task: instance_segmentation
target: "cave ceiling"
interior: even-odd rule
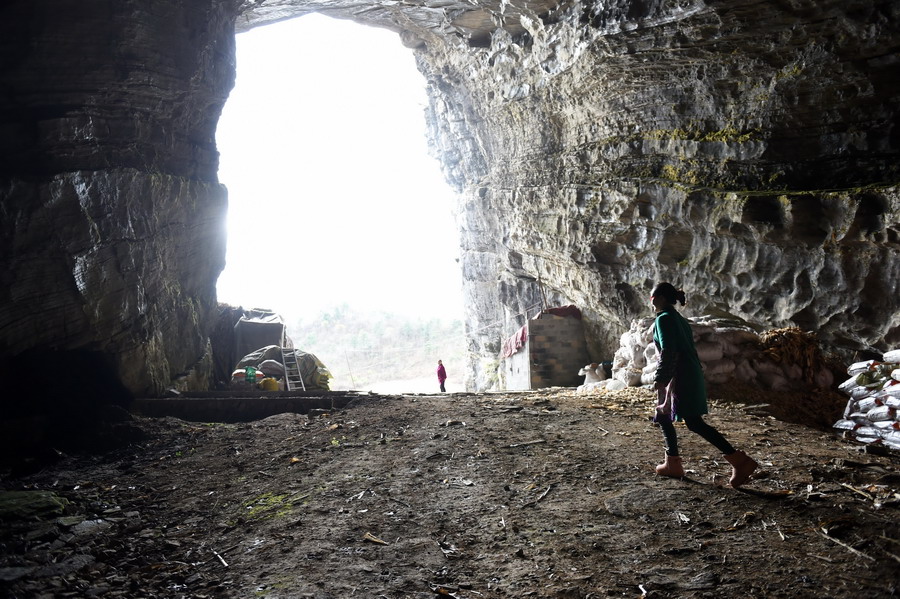
[[[400,33],[406,45],[414,46],[430,35],[455,37],[472,44],[485,44],[496,29],[504,29],[515,36],[526,31],[520,20],[522,16],[548,18],[561,8],[561,3],[549,1],[505,1],[471,2],[447,1],[403,2],[378,0],[366,3],[338,1],[290,0],[255,2],[251,0],[242,2],[235,29],[239,32],[255,27],[314,12],[389,29]]]

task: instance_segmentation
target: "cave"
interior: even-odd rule
[[[427,83],[429,143],[456,195],[470,364],[466,385],[476,391],[490,388],[497,380],[497,347],[522,324],[507,315],[527,313],[540,291],[552,302],[580,307],[593,360],[605,359],[634,318],[647,315],[642,301],[656,281],[668,280],[687,290],[697,310],[714,308],[766,328],[820,323],[819,338],[847,352],[884,351],[895,338],[900,305],[897,230],[900,217],[900,137],[898,133],[900,5],[890,0],[635,1],[356,2],[213,0],[138,2],[13,0],[0,7],[0,224],[1,230],[0,347],[5,381],[28,358],[47,364],[45,377],[70,371],[72,355],[123,405],[129,396],[157,396],[174,384],[199,390],[208,385],[217,315],[216,280],[224,265],[227,191],[219,182],[215,130],[235,77],[235,34],[313,12],[394,31],[413,54]],[[829,276],[807,284],[818,296],[792,292],[792,282],[824,268]],[[59,396],[59,388],[20,384],[18,392]],[[725,269],[736,256],[750,266],[736,279]],[[729,256],[719,272],[709,258],[725,248]],[[767,299],[776,294],[786,298],[777,312]],[[721,298],[740,296],[741,305],[729,305]],[[739,280],[740,294],[722,293]],[[740,235],[721,225],[740,222]]]

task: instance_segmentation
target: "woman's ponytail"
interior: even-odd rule
[[[668,303],[674,306],[678,302],[685,306],[686,303],[686,297],[684,291],[676,288],[671,284],[667,282],[662,282],[655,286],[651,295],[664,297]]]

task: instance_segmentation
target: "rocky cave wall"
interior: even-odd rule
[[[455,52],[423,47],[421,61],[431,83],[433,136],[450,178],[459,191],[464,273],[469,323],[473,379],[479,387],[494,383],[500,339],[513,332],[543,290],[553,303],[574,303],[584,311],[594,360],[609,359],[632,318],[651,314],[646,302],[654,281],[667,280],[686,288],[693,313],[729,314],[765,327],[798,326],[847,351],[881,349],[900,344],[900,267],[898,85],[900,4],[892,2],[686,2],[604,2],[569,5],[551,13],[522,18],[526,31],[515,36],[496,30],[486,47]]]
[[[207,358],[210,322],[216,307],[215,281],[224,264],[226,191],[217,181],[218,157],[214,136],[218,118],[234,80],[234,15],[238,5],[217,0],[182,2],[19,1],[5,2],[0,10],[0,273],[0,356],[3,367],[16,369],[5,380],[21,379],[22,371],[39,378],[27,381],[29,389],[41,388],[49,381],[59,381],[59,395],[78,386],[72,382],[103,379],[108,373],[88,371],[110,369],[132,394],[154,394]],[[201,386],[205,369],[197,369]]]
[[[214,128],[234,78],[234,32],[314,11],[394,30],[414,52],[429,86],[431,143],[459,197],[458,212],[471,363],[469,386],[482,389],[497,384],[499,344],[546,298],[548,304],[576,303],[585,315],[591,353],[598,359],[608,358],[633,317],[647,315],[646,297],[654,280],[669,279],[687,289],[695,311],[722,311],[769,327],[796,324],[850,349],[883,348],[900,341],[898,183],[898,6],[892,1],[799,0],[528,2],[353,3],[298,0],[96,2],[15,0],[0,7],[0,186],[2,242],[0,253],[0,356],[87,350],[112,359],[118,376],[134,394],[156,393],[182,372],[208,372],[208,339],[215,315],[215,281],[224,263],[225,190],[218,184]]]

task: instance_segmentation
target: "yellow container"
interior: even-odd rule
[[[276,379],[269,377],[262,379],[261,386],[264,391],[278,391],[278,383]]]

